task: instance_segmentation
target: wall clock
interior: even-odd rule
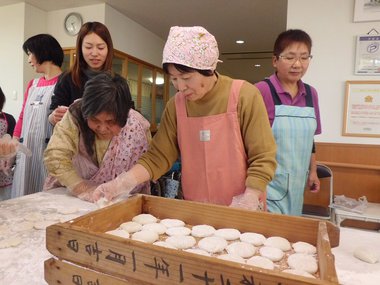
[[[67,33],[72,36],[77,35],[83,23],[83,21],[82,17],[79,13],[71,12],[73,13],[69,13],[65,18],[64,23],[64,28]]]

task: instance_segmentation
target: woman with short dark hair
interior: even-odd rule
[[[17,155],[14,177],[14,181],[12,187],[12,197],[16,197],[41,191],[46,175],[46,170],[42,161],[42,157],[48,141],[52,132],[52,127],[47,119],[53,91],[59,77],[64,56],[62,48],[56,39],[52,36],[48,34],[38,34],[27,39],[24,43],[22,47],[24,51],[28,56],[28,62],[36,73],[40,73],[44,76],[30,81],[25,92],[23,106],[13,134],[13,137],[19,140],[32,151],[33,155],[29,157],[22,153]]]
[[[305,185],[314,191],[319,191],[320,183],[317,174],[314,140],[314,135],[321,134],[321,125],[317,92],[315,88],[305,83],[301,79],[307,71],[312,58],[311,50],[312,46],[312,39],[305,31],[298,29],[290,29],[279,34],[275,42],[273,52],[273,66],[276,72],[268,78],[255,84],[263,96],[272,130],[277,144],[277,154],[276,158],[278,165],[274,179],[268,184],[267,199],[268,210],[272,212],[300,216],[302,212]]]

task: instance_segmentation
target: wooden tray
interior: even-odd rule
[[[46,239],[47,249],[58,258],[45,261],[45,278],[48,284],[153,284],[218,284],[222,285],[245,284],[277,285],[318,284],[339,284],[335,270],[334,259],[331,248],[339,245],[339,228],[330,223],[307,218],[249,211],[214,205],[142,195],[138,195],[130,199],[93,212],[68,222],[49,226],[46,231]],[[130,220],[139,213],[149,213],[161,219],[168,218],[182,219],[188,225],[208,224],[218,228],[235,228],[243,232],[256,232],[268,236],[280,236],[286,238],[291,242],[302,241],[314,244],[318,249],[319,280],[222,260],[214,257],[203,256],[182,251],[166,248],[106,234],[104,232],[116,228],[122,223]]]

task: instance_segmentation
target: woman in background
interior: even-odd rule
[[[276,158],[278,165],[274,179],[268,184],[267,199],[268,211],[273,212],[294,215],[302,215],[303,200],[305,184],[313,191],[319,191],[320,184],[316,170],[314,135],[321,133],[321,127],[317,91],[309,85],[303,83],[301,79],[307,71],[312,57],[311,53],[312,41],[309,35],[304,31],[295,29],[286,31],[280,34],[276,40],[274,46],[273,65],[276,72],[267,79],[256,84],[257,88],[261,91],[277,145],[277,153]]]
[[[41,77],[30,81],[24,95],[24,101],[21,112],[14,131],[13,137],[23,143],[26,147],[30,149],[33,155],[28,157],[23,153],[17,153],[16,165],[12,187],[12,198],[41,191],[47,174],[42,160],[43,154],[49,139],[52,132],[52,126],[47,120],[52,93],[60,75],[62,73],[61,68],[64,56],[62,48],[56,39],[50,35],[46,34],[38,34],[26,40],[22,47],[24,51],[28,56],[28,62],[35,72],[44,75]]]
[[[56,124],[54,131],[44,155],[44,161],[49,173],[44,189],[46,190],[61,186],[67,187],[71,194],[87,201],[92,201],[92,193],[96,186],[102,183],[107,182],[115,178],[121,173],[130,169],[147,149],[150,138],[149,122],[139,113],[133,109],[133,103],[127,82],[120,75],[112,76],[108,73],[102,73],[87,81],[82,98],[76,101],[71,105],[61,121]],[[149,183],[134,188],[133,192],[140,192],[149,193]]]
[[[86,22],[81,28],[77,37],[76,48],[76,54],[74,63],[69,72],[62,74],[55,88],[50,107],[51,113],[49,116],[49,122],[53,125],[60,121],[70,105],[77,99],[82,98],[85,83],[90,79],[102,71],[111,71],[112,67],[113,53],[113,45],[110,33],[106,26],[104,24],[97,22]]]
[[[13,176],[13,172],[12,174],[11,168],[14,162],[14,158],[5,158],[0,160],[0,201],[12,198],[11,197],[11,187]],[[0,89],[0,138],[4,138],[5,141],[4,135],[8,133],[9,140],[13,134],[15,126],[15,120],[13,116],[9,114],[2,111],[6,101],[6,97],[1,88]]]

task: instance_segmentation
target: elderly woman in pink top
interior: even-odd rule
[[[247,208],[253,210],[265,208],[265,189],[272,177],[276,166],[275,157],[276,148],[263,101],[258,89],[249,83],[241,80],[234,80],[215,71],[218,62],[219,52],[215,37],[202,27],[171,27],[163,53],[163,67],[178,92],[167,104],[157,132],[152,141],[149,151],[142,156],[131,170],[121,174],[114,180],[99,186],[94,193],[94,200],[104,197],[110,199],[122,193],[128,192],[137,185],[150,179],[155,180],[168,171],[176,160],[181,156],[182,170],[181,180],[184,199],[188,200]]]

